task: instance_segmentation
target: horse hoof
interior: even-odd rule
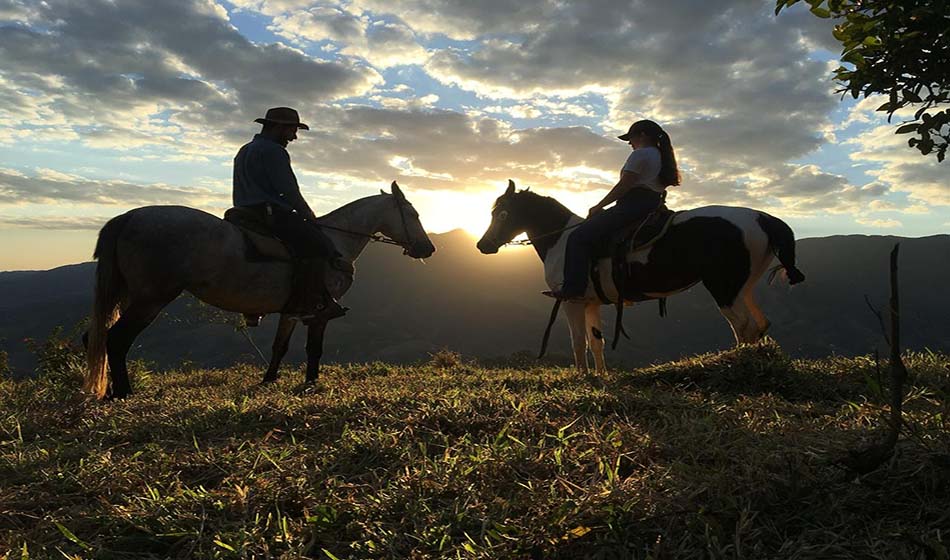
[[[306,380],[301,387],[301,391],[306,394],[311,394],[319,391],[320,387],[318,380]]]
[[[260,383],[260,385],[264,386],[271,385],[277,382],[277,377],[272,377],[274,378],[264,378]]]

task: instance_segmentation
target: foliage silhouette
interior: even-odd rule
[[[935,154],[938,161],[943,162],[950,142],[950,110],[930,111],[950,103],[950,34],[950,0],[805,0],[816,17],[836,19],[833,35],[842,44],[841,65],[835,72],[835,79],[842,86],[839,91],[855,98],[881,94],[889,99],[876,110],[887,112],[889,122],[896,112],[906,107],[917,108],[912,118],[896,129],[897,134],[917,133],[917,137],[909,139],[908,145],[924,155]],[[776,14],[802,0],[776,0]]]

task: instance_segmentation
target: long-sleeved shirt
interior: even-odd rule
[[[257,133],[252,141],[242,147],[234,158],[233,183],[233,206],[251,206],[264,203],[268,203],[297,211],[302,217],[311,218],[315,215],[300,193],[299,186],[291,167],[289,154],[285,148],[276,142]]]

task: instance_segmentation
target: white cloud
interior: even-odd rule
[[[886,219],[866,217],[858,217],[855,221],[860,224],[882,229],[891,229],[901,227],[903,226],[902,222],[892,219]]]
[[[0,28],[0,97],[16,99],[9,112],[17,114],[18,126],[48,126],[54,124],[70,128],[90,145],[117,149],[159,145],[200,152],[221,142],[210,138],[233,134],[238,125],[251,121],[264,107],[289,104],[288,91],[299,105],[318,105],[329,100],[361,94],[382,81],[379,74],[347,57],[332,61],[318,60],[282,44],[253,44],[230,25],[222,7],[207,0],[161,3],[144,0],[71,2],[63,0],[52,0],[36,5],[35,16],[25,25]],[[8,129],[0,137],[13,135]]]
[[[30,175],[14,169],[0,168],[0,205],[44,204],[49,205],[113,205],[127,207],[151,204],[186,204],[196,206],[215,204],[230,198],[225,193],[207,188],[188,188],[158,183],[152,184],[140,184],[118,180],[95,180],[50,169],[37,169]]]
[[[931,205],[950,205],[950,177],[945,164],[939,163],[932,156],[928,157],[923,156],[917,151],[909,148],[906,143],[908,135],[895,135],[893,125],[881,125],[862,132],[848,142],[855,147],[849,157],[856,162],[873,166],[866,172],[877,180],[895,191],[908,193],[916,208]]]

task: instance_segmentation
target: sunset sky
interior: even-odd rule
[[[553,0],[359,0],[337,3],[300,0],[0,0],[0,270],[37,269],[90,260],[97,229],[110,217],[137,206],[162,203],[195,206],[220,215],[230,202],[231,161],[236,150],[260,129],[252,121],[271,106],[292,105],[312,127],[288,148],[304,193],[318,214],[399,181],[430,231],[441,232],[460,227],[479,234],[487,224],[492,201],[504,190],[507,179],[558,199],[583,214],[615,180],[630,147],[614,137],[638,118],[652,118],[669,130],[684,174],[684,184],[671,191],[670,206],[684,208],[714,203],[750,206],[772,212],[790,223],[800,238],[852,232],[923,236],[950,230],[950,167],[910,150],[875,109],[882,100],[840,101],[831,78],[839,47],[830,34],[831,22],[813,17],[801,4],[774,17],[774,0],[557,1]]]

